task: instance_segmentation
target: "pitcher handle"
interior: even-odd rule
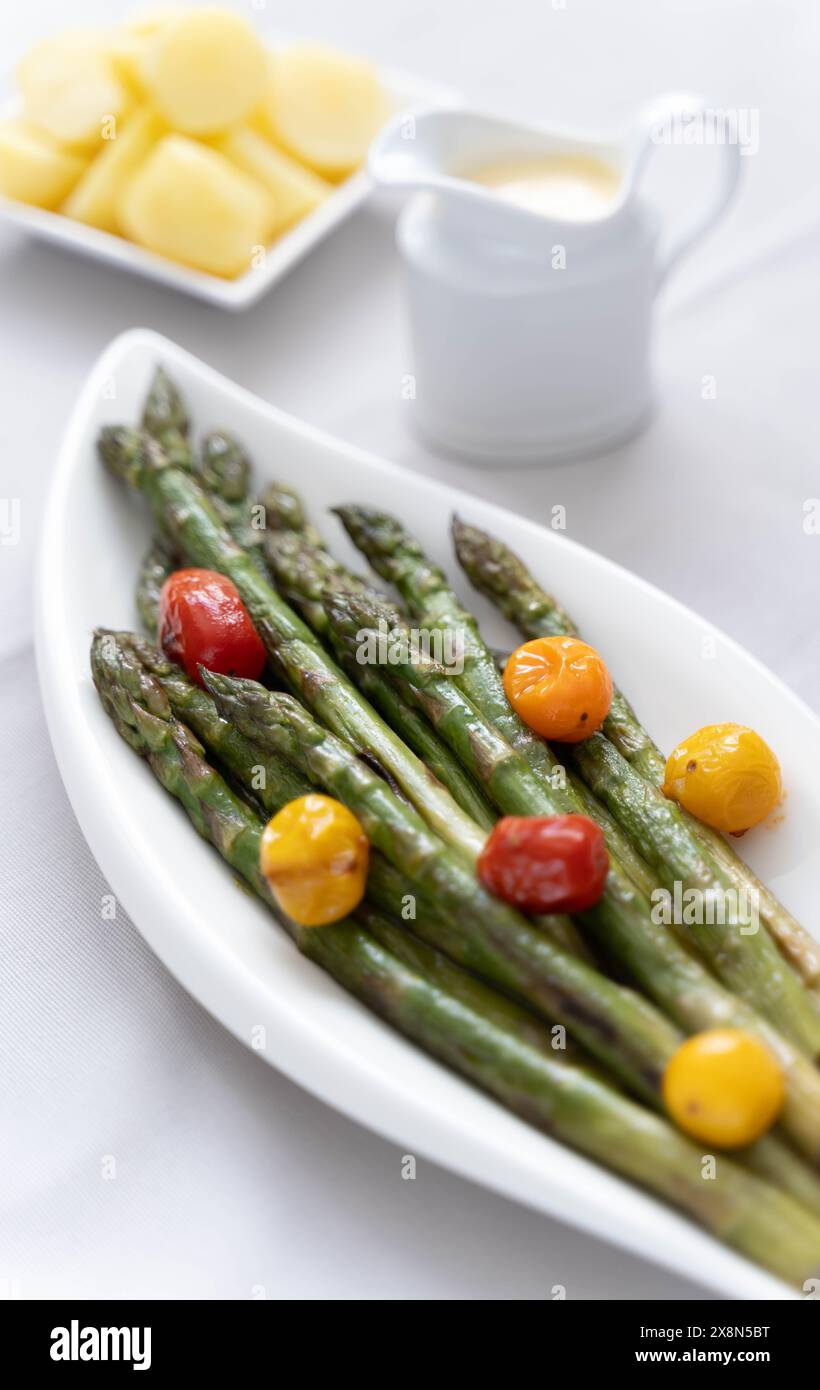
[[[719,146],[721,153],[721,171],[718,185],[706,208],[670,242],[657,274],[656,293],[666,281],[670,272],[719,219],[734,195],[740,175],[741,159],[739,143],[724,142]],[[673,130],[676,122],[681,130],[686,122],[715,110],[701,97],[687,92],[665,96],[643,108],[634,129],[635,151],[635,182],[653,148],[669,140],[668,131]]]

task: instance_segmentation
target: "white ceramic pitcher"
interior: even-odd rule
[[[414,418],[423,434],[443,449],[489,464],[554,460],[609,448],[641,429],[651,408],[650,346],[654,298],[670,269],[720,217],[734,190],[741,167],[737,143],[723,143],[720,186],[707,209],[659,250],[660,219],[638,195],[645,160],[664,132],[709,109],[697,97],[671,95],[644,109],[626,132],[610,138],[525,126],[464,110],[435,110],[397,117],[372,146],[369,168],[378,187],[417,192],[402,211],[396,236],[407,267],[415,384]],[[605,215],[589,221],[564,221],[518,207],[464,174],[478,167],[555,155],[590,156],[604,162],[619,176],[618,193]]]

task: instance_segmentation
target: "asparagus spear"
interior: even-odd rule
[[[172,714],[190,729],[242,788],[243,794],[272,814],[288,802],[311,791],[310,784],[282,759],[274,759],[246,738],[231,724],[221,717],[212,698],[185,675],[184,671],[147,639],[136,633],[97,629],[93,651],[94,669],[104,676],[107,689],[121,691],[155,713],[167,719]]]
[[[160,592],[165,581],[176,567],[174,554],[168,542],[161,536],[156,536],[151,542],[138,571],[136,590],[136,604],[140,619],[147,633],[152,637],[156,637],[158,622],[158,608]]]
[[[696,912],[690,930],[700,951],[720,978],[812,1057],[820,1056],[820,1015],[816,1001],[781,955],[769,934],[752,923],[745,932],[733,902],[733,886],[691,831],[679,807],[641,777],[603,734],[595,734],[572,749],[572,758],[594,793],[606,803],[633,839],[645,859],[655,866],[668,892],[674,893],[676,884],[699,891],[720,915],[710,924],[704,912]]]
[[[325,589],[333,587],[349,588],[364,587],[364,581],[346,569],[325,549],[320,533],[308,521],[299,495],[288,486],[275,481],[267,490],[265,496],[267,531],[265,547],[268,564],[279,592],[301,616],[316,635],[330,646],[334,657],[348,676],[363,692],[387,722],[451,792],[462,808],[486,829],[490,829],[496,818],[491,808],[474,783],[423,718],[402,701],[378,669],[350,663],[333,642],[322,599]]]
[[[322,599],[325,590],[335,588],[347,590],[366,587],[366,582],[346,569],[326,550],[316,532],[307,537],[303,531],[292,528],[278,527],[267,532],[265,544],[266,556],[278,590],[302,615],[310,627],[322,638],[328,635],[329,629]]]
[[[412,807],[401,801],[381,779],[357,759],[348,746],[317,723],[291,696],[270,692],[257,683],[203,671],[203,679],[223,716],[255,743],[290,760],[302,774],[344,802],[357,815],[373,847],[405,875],[422,898],[433,902],[449,927],[442,927],[440,945],[462,963],[529,1003],[549,1019],[555,1019],[641,1095],[656,1095],[665,1060],[677,1044],[678,1034],[665,1019],[635,993],[607,979],[548,938],[511,907],[488,894],[476,879],[472,865],[435,835]]]
[[[465,697],[441,666],[414,645],[397,609],[370,590],[344,592],[329,590],[325,596],[326,611],[338,643],[353,655],[364,633],[380,629],[406,638],[391,644],[391,664],[384,668],[406,693],[416,700],[468,769],[479,775],[494,801],[505,814],[555,815],[560,810],[554,792],[539,780],[530,766]],[[689,840],[676,808],[661,797],[662,805],[653,805],[644,783],[604,738],[598,734],[578,745],[572,752],[595,793],[606,799],[637,839],[642,854],[663,872],[670,893],[677,878],[700,888],[719,907],[727,886],[694,841]],[[721,979],[814,1059],[820,1049],[820,1022],[812,1001],[765,933],[742,936],[739,921],[730,919],[723,927],[704,920],[688,928]],[[654,940],[657,929],[650,925],[649,903],[628,897],[629,886],[618,863],[611,865],[604,898],[581,918],[597,936],[609,939],[612,930],[626,929]]]
[[[529,1016],[397,929],[386,918],[367,910],[361,923],[346,921],[316,931],[284,922],[301,950],[401,1032],[533,1124],[676,1204],[718,1237],[787,1280],[801,1286],[820,1262],[820,1224],[792,1199],[721,1158],[714,1181],[703,1182],[700,1151],[666,1123],[610,1089],[589,1072],[565,1061],[551,1049],[549,1033],[539,1036]],[[120,733],[148,762],[158,780],[182,805],[195,827],[272,909],[272,901],[258,867],[261,821],[205,761],[200,747],[182,723],[153,714],[134,697],[112,689],[107,672],[96,665],[92,650],[92,667],[100,696]]]
[[[155,371],[144,406],[141,423],[144,430],[157,440],[176,465],[190,469],[193,465],[193,457],[189,441],[190,422],[184,402],[173,381],[162,367],[158,366]]]
[[[190,419],[182,396],[173,380],[161,365],[155,371],[144,406],[141,421],[141,428],[157,442],[173,464],[195,475],[202,486],[217,502],[226,519],[236,519],[238,514],[229,509],[248,500],[250,484],[250,462],[240,444],[225,432],[215,429],[204,437],[199,456],[194,449],[190,431]]]
[[[205,490],[220,497],[225,504],[246,504],[249,498],[251,482],[251,466],[249,458],[240,444],[234,437],[223,430],[212,430],[203,436],[200,446],[199,465],[197,472],[198,479]]]
[[[455,518],[453,524],[454,542],[459,561],[475,587],[493,601],[516,627],[528,638],[578,633],[573,620],[534,578],[521,561],[502,542]],[[798,970],[806,984],[820,992],[820,945],[791,915],[720,834],[683,811],[685,821],[737,891],[754,892],[763,920],[786,959]],[[641,724],[623,693],[615,689],[610,713],[603,730],[606,736],[646,781],[657,788],[663,785],[666,759]]]
[[[375,760],[448,843],[478,852],[484,843],[485,833],[370,706],[323,649],[315,635],[272,588],[222,522],[208,496],[184,470],[171,464],[160,446],[143,432],[110,426],[102,431],[97,446],[108,469],[146,496],[157,521],[189,564],[214,569],[232,578],[264,643],[289,682],[333,729],[351,742],[358,752]]]
[[[255,524],[256,516],[250,492],[251,464],[240,443],[224,430],[214,430],[205,435],[198,454],[194,449],[190,436],[190,423],[183,399],[175,384],[162,367],[158,367],[153,377],[142,415],[142,429],[155,439],[174,466],[192,474],[208,494],[217,513],[236,540],[247,549],[255,566],[263,576],[267,575],[262,549],[264,528]]]
[[[158,649],[138,634],[97,630],[91,655],[97,681],[110,703],[122,705],[126,719],[133,699],[144,709],[167,720],[172,714],[186,725],[225,768],[245,798],[258,801],[267,814],[274,814],[289,801],[312,790],[312,784],[283,759],[255,745],[221,717],[211,696],[194,684]],[[820,1216],[820,1181],[776,1135],[769,1134],[738,1157],[744,1165],[763,1175]],[[371,857],[367,896],[387,913],[401,919],[407,904],[417,899],[412,886],[400,871],[376,852]],[[432,945],[447,937],[449,922],[433,902],[425,901],[420,915],[412,921],[413,929]],[[543,1025],[527,1015],[533,1037],[543,1033]],[[668,1053],[659,1051],[658,1064],[663,1067]]]
[[[240,445],[224,431],[212,431],[203,438],[199,457],[194,456],[189,440],[189,422],[182,399],[174,384],[162,368],[157,368],[143,414],[144,428],[161,443],[165,441],[177,465],[191,471],[209,495],[220,516],[239,542],[252,551],[256,547],[256,562],[262,573],[267,574],[264,559],[257,553],[263,542],[263,532],[251,525],[249,494],[250,463]],[[152,636],[156,635],[159,594],[165,579],[178,567],[172,544],[161,534],[153,539],[142,561],[138,575],[136,593],[137,608],[145,630]]]
[[[379,668],[352,662],[334,645],[321,596],[327,587],[363,584],[341,566],[316,542],[307,541],[302,533],[291,530],[275,530],[267,534],[266,553],[279,592],[301,615],[318,637],[328,640],[334,656],[348,676],[368,698],[385,720],[449,790],[458,803],[481,827],[489,831],[496,819],[493,810],[475,783],[423,716],[400,697]]]
[[[546,744],[524,725],[506,699],[494,660],[483,642],[473,615],[463,606],[450,588],[442,571],[428,560],[418,544],[396,518],[369,508],[349,505],[335,509],[351,539],[381,577],[396,587],[411,614],[432,629],[450,630],[458,634],[462,644],[465,673],[460,683],[466,694],[486,715],[515,749],[522,754],[535,770],[551,780],[556,762]]]
[[[307,544],[322,548],[323,542],[320,533],[310,524],[305,513],[302,501],[298,493],[288,485],[280,481],[275,481],[266,488],[261,499],[265,510],[266,530],[269,534],[276,531],[299,533]]]
[[[235,438],[223,430],[213,430],[203,437],[195,470],[197,480],[211,498],[218,513],[235,540],[247,551],[259,573],[267,580],[268,572],[264,555],[265,521],[264,507],[254,502],[251,492],[251,465],[245,451]]]
[[[427,559],[419,545],[395,517],[362,506],[346,506],[335,509],[354,544],[362,551],[376,572],[397,588],[410,613],[428,629],[455,634],[463,651],[463,672],[456,678],[464,693],[527,762],[546,785],[555,792],[564,812],[584,813],[594,819],[603,829],[611,857],[621,863],[637,887],[648,896],[658,882],[610,814],[589,792],[582,781],[561,765],[545,741],[533,733],[510,706],[494,657],[482,638],[475,617],[460,603],[441,570]]]

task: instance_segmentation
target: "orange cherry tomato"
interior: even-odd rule
[[[595,649],[573,636],[554,636],[534,639],[523,644],[511,654],[504,671],[504,687],[511,705],[529,727],[550,740],[572,743],[583,741],[600,728],[610,708],[612,697],[612,680],[602,659]]]
[[[168,657],[182,666],[191,680],[202,685],[198,668],[200,663],[207,669],[219,674],[258,679],[266,661],[265,649],[235,586],[229,578],[211,570],[190,568],[173,572],[163,584],[160,595],[158,631],[159,643]]]

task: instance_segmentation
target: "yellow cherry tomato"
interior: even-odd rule
[[[663,788],[664,793],[706,824],[720,831],[739,834],[762,821],[779,802],[782,792],[781,774],[777,758],[762,738],[752,729],[733,723],[722,723],[702,728],[678,745],[668,759]]]
[[[509,702],[526,724],[541,735],[552,740],[573,743],[583,741],[600,728],[609,710],[612,698],[612,680],[602,659],[595,649],[574,636],[541,637],[527,642],[512,653],[505,666],[504,687]]]
[[[732,1149],[750,1144],[763,1135],[775,1121],[783,1105],[785,1091],[782,1071],[772,1053],[757,1038],[738,1029],[718,1028],[691,1036],[673,1054],[664,1073],[662,1091],[666,1108],[679,1127],[701,1142],[718,1147]]]
[[[294,922],[307,927],[322,926],[341,919],[358,906],[364,894],[369,860],[369,842],[357,818],[342,803],[321,794],[308,794],[290,802],[271,818],[263,833],[260,851],[260,867],[280,907]]]

